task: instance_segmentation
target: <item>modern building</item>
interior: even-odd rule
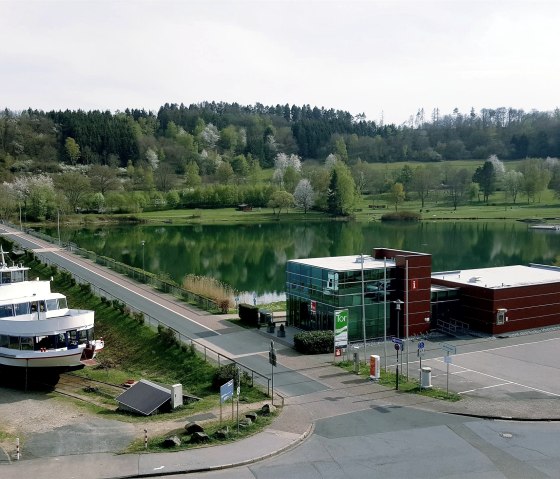
[[[560,268],[540,265],[505,267],[435,273],[431,273],[431,255],[427,254],[384,248],[375,248],[371,255],[362,255],[304,259],[288,261],[286,273],[287,324],[308,330],[333,330],[335,311],[348,310],[348,339],[355,342],[364,338],[364,321],[366,338],[382,338],[385,334],[404,337],[425,333],[436,328],[447,330],[465,329],[495,334],[517,330],[560,324]]]
[[[366,338],[382,338],[385,333],[402,337],[421,333],[429,331],[431,255],[420,253],[378,248],[374,250],[372,255],[365,255],[304,259],[288,261],[286,275],[287,324],[309,330],[319,330],[334,329],[334,311],[347,309],[349,320],[349,342],[363,338],[364,318]]]
[[[432,275],[432,287],[443,287],[460,292],[459,303],[461,308],[453,308],[456,319],[468,325],[470,329],[495,335],[507,332],[536,328],[560,324],[560,268],[533,264],[529,266],[520,265],[437,273]]]

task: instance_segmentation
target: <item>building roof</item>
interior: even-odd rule
[[[560,268],[557,267],[538,265],[525,266],[519,265],[509,266],[464,270],[433,273],[431,279],[439,279],[463,285],[476,286],[483,288],[506,288],[560,282]]]
[[[150,415],[165,403],[171,399],[171,391],[168,389],[146,380],[141,380],[116,398],[117,401],[127,407],[141,414]]]
[[[291,262],[337,271],[345,271],[362,270],[361,255],[353,255],[351,256],[340,256],[332,257],[312,258],[289,260]],[[384,260],[375,259],[369,255],[363,255],[364,261],[363,266],[364,270],[384,268]],[[387,268],[395,268],[395,261],[392,259],[387,259],[386,264]]]

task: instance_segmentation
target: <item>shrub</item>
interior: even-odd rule
[[[245,323],[252,326],[259,326],[259,309],[257,306],[253,306],[248,304],[243,303],[239,305],[239,310],[238,312],[241,322]]]
[[[87,293],[91,293],[91,287],[90,283],[80,283],[79,287],[82,292]]]
[[[382,215],[381,220],[384,221],[420,221],[421,217],[419,213],[408,211],[402,211],[396,212],[389,213]]]
[[[176,336],[174,331],[170,328],[164,326],[158,323],[158,334],[165,345],[170,346],[178,346],[180,345],[179,341]]]
[[[294,346],[297,351],[303,354],[321,354],[334,352],[334,332],[329,330],[330,331],[309,331],[298,333],[294,336]]]
[[[219,367],[214,373],[212,380],[212,390],[219,391],[221,386],[229,381],[233,379],[234,381],[234,388],[237,388],[238,384],[237,367],[237,363],[232,363]],[[242,385],[246,386],[251,384],[251,379],[249,375],[244,371],[240,375],[240,380]]]

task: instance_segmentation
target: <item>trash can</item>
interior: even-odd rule
[[[272,322],[273,317],[271,311],[262,309],[264,310],[259,310],[259,320],[260,324],[267,324],[271,322]]]
[[[354,346],[353,349],[354,350],[353,353],[354,371],[355,373],[359,373],[359,348],[356,346]]]
[[[429,367],[422,367],[421,370],[421,383],[420,385],[422,389],[428,389],[432,388],[431,379],[431,368]]]

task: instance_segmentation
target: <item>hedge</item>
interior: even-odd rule
[[[332,353],[334,350],[334,332],[329,330],[327,331],[309,331],[298,333],[294,336],[294,346],[297,351],[303,354],[317,354]]]

